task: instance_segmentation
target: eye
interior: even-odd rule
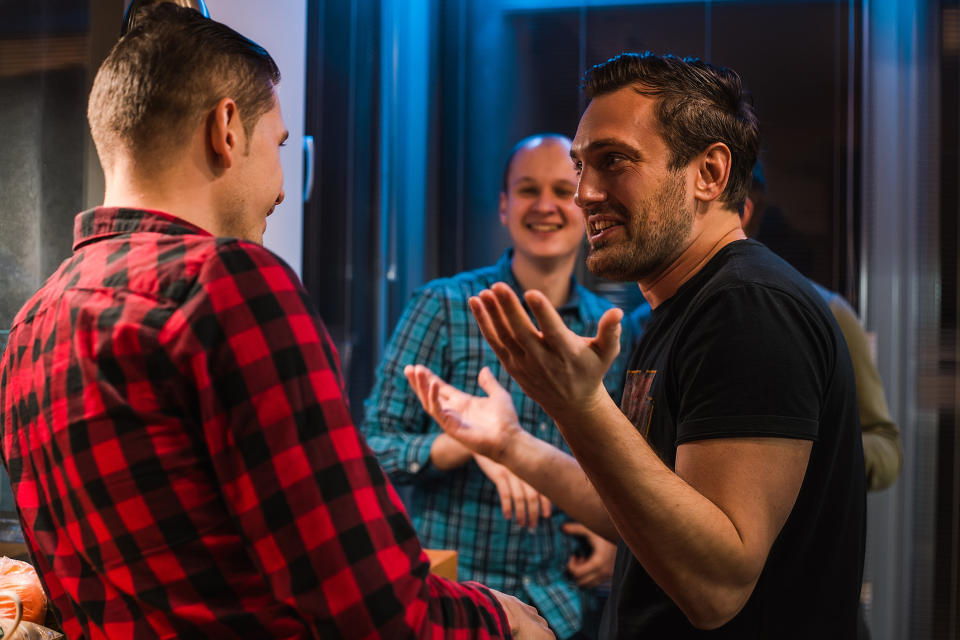
[[[578,176],[582,173],[582,168],[583,166],[581,161],[574,161],[573,164],[575,171]]]
[[[537,187],[529,186],[525,186],[517,188],[517,193],[522,196],[535,197],[539,194],[539,190]]]
[[[573,197],[574,193],[573,189],[565,187],[558,188],[554,188],[554,192],[557,197],[565,199],[569,199]]]
[[[620,154],[616,153],[612,153],[604,155],[602,161],[601,166],[605,169],[615,169],[626,158]]]

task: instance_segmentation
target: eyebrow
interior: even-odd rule
[[[530,176],[521,176],[514,181],[510,184],[517,185],[522,183],[527,182],[537,183],[538,181],[534,178]],[[554,185],[559,183],[563,183],[571,185],[575,185],[575,182],[562,178],[560,179],[556,180],[550,183]]]
[[[636,155],[642,155],[640,150],[618,138],[604,138],[593,141],[583,149],[583,153],[590,153],[606,147],[615,147],[624,148]],[[570,154],[571,159],[577,160],[579,156],[571,147]]]

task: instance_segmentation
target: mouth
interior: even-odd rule
[[[558,231],[563,228],[564,225],[557,223],[528,223],[525,225],[528,230],[539,233],[548,233]]]
[[[624,226],[623,222],[615,218],[602,215],[596,215],[589,218],[587,222],[587,226],[589,234],[591,240],[600,239],[605,236],[615,233],[616,229]]]

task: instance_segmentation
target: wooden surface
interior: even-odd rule
[[[430,560],[430,570],[433,574],[456,581],[457,579],[457,552],[454,550],[440,550],[424,549]]]
[[[0,542],[0,556],[4,556],[19,560],[30,561],[25,543],[5,542]]]

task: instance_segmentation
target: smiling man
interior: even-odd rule
[[[648,54],[623,54],[589,70],[584,83],[589,99],[570,152],[579,171],[577,201],[585,210],[590,241],[589,268],[600,275],[637,282],[653,311],[631,361],[619,408],[604,390],[600,380],[618,353],[619,311],[606,312],[595,337],[580,337],[567,330],[546,298],[533,290],[523,295],[540,328],[534,327],[512,288],[499,283],[469,301],[483,333],[508,373],[557,423],[577,460],[520,428],[509,397],[488,374],[479,378],[487,397],[471,396],[446,384],[424,366],[408,367],[406,374],[426,407],[448,434],[480,454],[491,456],[596,532],[620,540],[612,589],[600,638],[848,639],[857,637],[856,616],[864,556],[865,479],[853,373],[844,339],[824,302],[806,279],[760,244],[745,238],[739,222],[758,146],[757,120],[736,73],[701,61]]]
[[[404,366],[423,361],[461,387],[476,392],[479,370],[489,366],[514,397],[522,429],[561,448],[567,447],[550,417],[501,370],[494,354],[484,343],[466,301],[498,280],[505,282],[519,294],[530,289],[540,291],[570,329],[580,335],[594,334],[600,317],[612,305],[577,284],[572,275],[584,234],[583,212],[574,202],[577,178],[569,158],[570,140],[558,134],[530,136],[516,144],[505,163],[499,213],[514,245],[492,266],[428,283],[413,296],[395,329],[368,400],[363,430],[384,467],[396,482],[413,485],[410,512],[422,541],[429,547],[459,550],[459,574],[517,596],[537,607],[560,638],[575,637],[582,625],[580,586],[592,587],[610,578],[614,547],[551,508],[549,501],[500,465],[483,456],[475,455],[441,431],[423,410],[403,374]],[[624,370],[620,360],[605,376],[606,390],[618,399]],[[565,531],[591,537],[593,553],[587,558],[573,557],[579,548]]]
[[[267,217],[284,196],[278,149],[287,135],[277,102],[278,68],[265,50],[234,31],[191,10],[166,2],[151,10],[116,44],[96,76],[87,109],[91,130],[106,176],[105,205],[76,216],[74,252],[16,316],[3,358],[0,385],[0,436],[26,542],[66,635],[72,639],[228,638],[553,638],[533,607],[477,584],[460,584],[429,574],[429,562],[395,491],[349,417],[336,353],[295,272],[261,244]]]

